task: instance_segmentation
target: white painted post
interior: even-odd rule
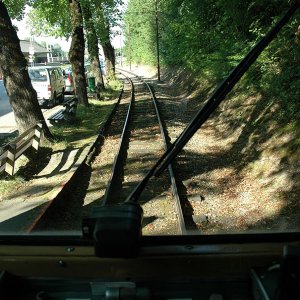
[[[6,161],[5,171],[10,175],[14,175],[15,160],[16,150],[16,144],[9,144],[8,149],[8,151]]]
[[[39,122],[36,126],[35,131],[33,138],[32,147],[37,150],[38,150],[41,138],[42,126],[41,122],[40,124]]]

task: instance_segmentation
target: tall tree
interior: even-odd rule
[[[77,95],[80,102],[86,106],[89,106],[88,102],[86,84],[86,79],[84,67],[84,57],[85,45],[83,27],[83,19],[82,12],[80,4],[80,0],[68,0],[69,2],[71,19],[72,29],[72,39],[69,54],[69,58],[71,63],[74,76],[75,86],[76,95]]]
[[[45,138],[52,139],[52,136],[46,123],[39,105],[36,92],[32,86],[27,69],[27,62],[20,48],[20,41],[13,26],[6,7],[4,3],[0,0],[0,66],[4,79],[4,83],[15,117],[19,132],[20,134],[40,121],[43,125]]]
[[[112,35],[112,31],[111,28],[117,26],[121,17],[121,10],[120,8],[123,3],[123,0],[105,0],[100,5],[96,5],[93,7],[95,23],[96,32],[103,50],[105,58],[106,68],[106,74],[112,73],[113,75],[115,72],[115,52],[110,40]]]
[[[86,0],[82,2],[82,8],[85,27],[85,30],[88,50],[90,58],[92,71],[96,81],[96,90],[97,96],[99,99],[101,89],[104,89],[104,85],[103,78],[100,65],[99,56],[98,37],[97,37],[90,5],[90,1]]]
[[[114,27],[121,18],[120,4],[122,4],[122,0],[72,0],[36,0],[33,5],[34,9],[31,15],[31,26],[33,27],[36,34],[44,33],[59,36],[70,37],[71,34],[70,29],[70,18],[75,21],[77,13],[71,12],[71,5],[77,3],[75,6],[81,7],[86,4],[91,8],[92,17],[87,19],[90,21],[85,23],[85,31],[88,35],[92,31],[86,27],[92,25],[94,26],[96,33],[97,39],[94,37],[89,40],[94,42],[99,41],[104,50],[106,62],[106,71],[114,70],[115,64],[115,58],[114,49],[110,41],[111,35],[111,28]],[[61,14],[57,14],[57,8],[59,7]],[[79,24],[81,18],[77,18]],[[92,45],[93,49],[98,46]],[[65,6],[68,2],[68,7]],[[96,52],[95,50],[91,52]]]
[[[107,24],[107,26],[105,28],[106,35],[105,35],[102,43],[101,43],[106,60],[106,69],[108,74],[115,74],[115,53],[114,48],[111,43],[109,36],[110,30],[109,24]]]

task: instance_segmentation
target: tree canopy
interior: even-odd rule
[[[24,17],[25,9],[26,5],[30,5],[32,4],[34,0],[13,0],[15,1],[8,0],[4,0],[2,1],[6,6],[8,11],[11,18],[14,19],[20,20]]]
[[[33,8],[29,14],[30,25],[32,29],[32,32],[36,35],[40,35],[44,34],[50,36],[70,38],[72,30],[70,16],[70,10],[69,6],[68,1],[62,0],[39,0],[35,1],[31,8]]]

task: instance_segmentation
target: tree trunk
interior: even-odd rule
[[[86,79],[84,67],[84,52],[85,48],[83,28],[83,21],[81,8],[80,4],[80,0],[69,0],[71,18],[72,28],[72,39],[69,53],[69,57],[72,67],[75,85],[75,94],[77,95],[79,103],[81,103],[86,106],[89,106],[87,94]]]
[[[114,77],[115,73],[115,52],[113,47],[110,41],[110,30],[109,25],[106,25],[105,28],[105,36],[102,43],[101,43],[103,50],[105,58],[105,62],[106,74],[111,75],[111,73]]]
[[[105,64],[106,72],[109,76],[111,74],[115,75],[115,54],[114,49],[109,39],[104,43],[102,43],[103,50],[105,57]]]
[[[46,123],[37,99],[37,94],[32,86],[27,69],[27,62],[20,48],[20,41],[12,24],[5,5],[1,0],[0,3],[0,67],[3,74],[4,83],[14,114],[18,129],[19,135],[40,121],[43,125],[44,136],[48,139],[53,139],[52,135]]]
[[[91,9],[90,8],[90,4],[88,1],[84,1],[82,5],[83,16],[85,24],[86,37],[87,41],[87,45],[91,63],[92,72],[95,78],[96,84],[96,89],[98,100],[100,97],[100,91],[105,88],[104,87],[104,83],[99,59],[99,53],[98,40],[95,29],[92,17]]]
[[[95,77],[96,81],[96,88],[99,92],[99,94],[101,90],[105,90],[105,88],[102,71],[100,64],[99,56],[92,56],[90,55],[92,71]],[[97,44],[97,49],[99,49],[98,46]]]

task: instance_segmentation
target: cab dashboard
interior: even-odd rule
[[[206,299],[211,300],[232,299],[300,299],[300,247],[298,234],[272,235],[233,235],[223,236],[142,236],[140,248],[135,257],[97,257],[94,245],[89,242],[71,237],[48,238],[44,237],[30,238],[30,244],[25,238],[17,243],[15,237],[2,238],[0,248],[0,299],[86,299],[120,300],[135,299],[147,300],[152,299]]]

